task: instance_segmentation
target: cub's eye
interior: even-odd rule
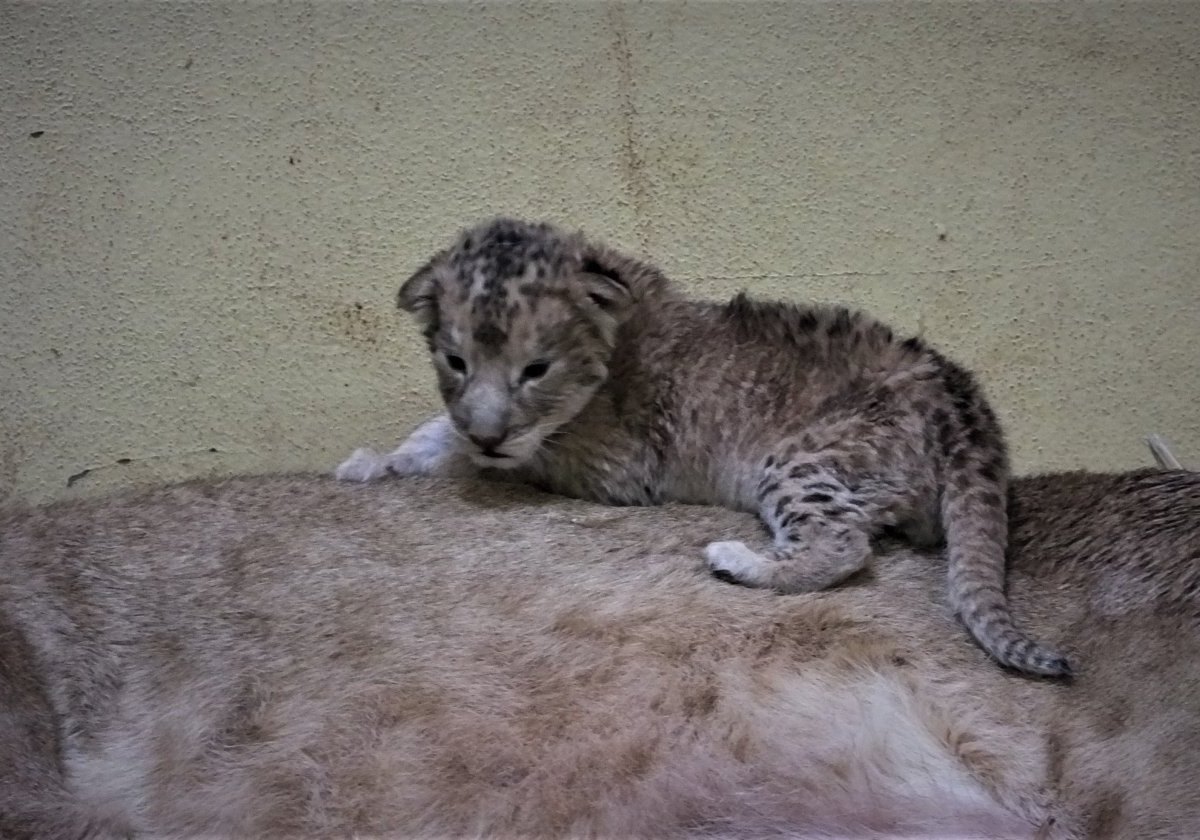
[[[544,376],[550,367],[550,363],[546,361],[537,361],[526,366],[523,370],[521,375],[522,381],[529,381],[538,379]]]
[[[448,365],[454,372],[463,373],[466,371],[466,362],[459,356],[452,354],[446,354],[445,358]]]

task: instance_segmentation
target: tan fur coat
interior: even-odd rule
[[[944,560],[904,549],[841,589],[785,597],[722,583],[701,568],[700,542],[753,531],[751,515],[704,507],[607,508],[498,485],[413,479],[360,486],[300,475],[192,484],[0,515],[0,837],[601,837],[1200,836],[1200,475],[1149,473],[1123,477],[1070,476],[1017,482],[1013,492],[1012,602],[1019,621],[1043,637],[1061,639],[1088,667],[1070,685],[1027,679],[998,669],[955,622],[945,601]]]

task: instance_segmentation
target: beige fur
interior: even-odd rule
[[[1072,476],[1016,482],[1012,497],[1011,604],[1032,631],[1066,639],[1090,664],[1069,686],[996,670],[983,652],[956,639],[938,558],[897,550],[869,576],[835,591],[789,596],[727,586],[709,576],[696,556],[703,540],[752,528],[750,515],[703,507],[607,508],[502,485],[420,479],[357,486],[303,475],[193,484],[0,515],[0,837],[189,837],[1139,837],[1200,837],[1200,640],[1196,602],[1200,568],[1200,475],[1154,473],[1124,477]]]

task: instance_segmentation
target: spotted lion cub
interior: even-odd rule
[[[1038,675],[1068,675],[1070,662],[1026,637],[1014,624],[1005,595],[1007,455],[1000,427],[969,373],[914,338],[900,339],[880,322],[850,310],[753,301],[742,294],[726,304],[686,300],[657,269],[553,226],[501,218],[466,231],[403,284],[398,303],[423,325],[447,413],[426,422],[388,456],[360,448],[336,470],[340,479],[369,481],[389,473],[453,475],[501,470],[555,492],[617,505],[646,505],[672,501],[725,506],[757,512],[773,533],[773,546],[763,554],[738,541],[711,542],[706,551],[709,568],[723,579],[787,593],[821,590],[866,567],[872,534],[890,525],[921,539],[946,535],[950,600],[980,645],[1002,664]]]

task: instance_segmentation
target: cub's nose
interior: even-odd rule
[[[502,433],[500,434],[477,434],[469,433],[467,436],[470,441],[486,454],[492,452],[504,442],[506,435]]]

